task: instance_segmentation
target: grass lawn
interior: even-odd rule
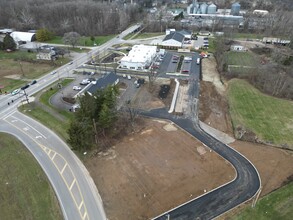
[[[0,202],[0,212],[1,219],[11,220],[18,219],[50,219],[55,220],[62,219],[62,214],[57,199],[51,186],[49,183],[47,178],[40,166],[31,154],[22,143],[12,136],[4,133],[0,133],[0,175],[1,177],[0,192],[1,197]]]
[[[55,132],[62,138],[65,140],[69,139],[68,138],[67,129],[69,128],[70,120],[68,120],[65,122],[59,120],[49,113],[39,107],[34,103],[30,103],[29,105],[24,105],[20,107],[19,108],[20,111],[37,120],[41,123]]]
[[[253,131],[260,139],[271,142],[275,144],[287,144],[293,150],[293,102],[276,98],[263,94],[247,82],[243,80],[235,79],[229,81],[228,95],[231,118],[235,129],[239,124]]]
[[[125,40],[127,40],[134,36],[136,33],[130,33],[124,37],[122,38]]]
[[[56,85],[49,85],[51,86],[47,87],[47,91],[43,93],[40,97],[40,102],[56,111],[60,114],[69,119],[73,118],[73,114],[70,112],[65,110],[61,110],[56,108],[50,104],[50,99],[53,95],[59,91],[59,89],[56,83],[54,84]],[[64,87],[71,83],[75,79],[71,79],[65,78],[59,83]],[[48,89],[51,88],[53,89]]]
[[[291,181],[291,183],[271,193],[263,198],[256,204],[255,208],[248,207],[241,212],[238,216],[233,219],[237,220],[255,219],[259,220],[276,219],[288,220],[292,219],[293,213],[292,198],[293,200],[293,184]]]
[[[112,39],[112,38],[117,35],[108,35],[104,36],[95,36],[95,43],[98,45],[99,45],[103,44]],[[90,37],[86,37],[85,36],[81,37],[77,45],[78,46],[94,46],[94,42],[92,41],[91,41]],[[64,44],[63,39],[63,37],[59,36],[55,36],[52,40],[48,41],[46,41],[46,43],[57,44]]]
[[[57,83],[53,83],[56,85],[51,85],[47,87],[47,91],[43,93],[40,97],[40,100],[41,102],[49,107],[52,107],[49,101],[52,96],[57,92],[59,91],[59,89],[57,85]],[[71,83],[71,82],[75,80],[73,79],[66,78],[61,81],[60,80],[60,85],[61,83],[62,87],[64,87]],[[51,88],[53,89],[48,89]]]
[[[134,39],[143,39],[148,38],[155,37],[163,35],[164,35],[166,34],[162,32],[148,33],[143,32],[145,33],[140,33],[133,38]]]
[[[249,66],[256,66],[257,62],[257,58],[250,52],[241,52],[231,51],[227,53],[226,52],[226,57],[228,65],[232,65]]]
[[[0,84],[4,86],[3,91],[9,92],[26,84],[34,79],[39,77],[51,71],[57,67],[69,62],[69,58],[61,58],[55,61],[55,67],[49,63],[45,63],[34,62],[36,59],[36,53],[30,53],[22,51],[17,51],[8,53],[1,51],[0,54],[0,60],[1,64],[0,69]],[[21,59],[30,60],[33,62],[19,61],[14,59]]]

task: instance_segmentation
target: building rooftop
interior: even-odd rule
[[[134,45],[128,55],[122,58],[121,61],[130,62],[132,62],[143,63],[150,59],[156,52],[157,51],[157,47],[156,46],[138,45]]]
[[[173,39],[177,41],[182,43],[184,39],[184,35],[179,32],[174,32],[166,36],[163,40],[163,41],[167,41],[168,40]]]
[[[87,91],[92,94],[93,94],[97,91],[105,88],[110,85],[113,85],[116,81],[118,79],[117,75],[116,75],[112,72],[108,74],[102,78],[98,79],[96,82],[96,84],[92,84],[88,90]]]

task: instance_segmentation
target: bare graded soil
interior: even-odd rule
[[[235,177],[235,172],[231,165],[219,156],[204,146],[198,141],[168,122],[148,119],[144,119],[140,126],[140,131],[124,138],[120,143],[95,157],[88,159],[85,163],[98,188],[103,201],[107,216],[110,220],[147,219],[156,216],[180,204],[198,196],[210,190],[231,180]]]

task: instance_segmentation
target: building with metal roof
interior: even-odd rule
[[[15,31],[10,34],[10,35],[14,40],[16,42],[31,42],[36,40],[36,35],[35,33],[23,32],[22,32]]]
[[[161,44],[162,47],[173,48],[181,48],[183,44],[184,39],[184,35],[179,32],[176,32],[172,33],[166,36],[163,40]]]
[[[108,86],[110,86],[118,84],[119,80],[118,76],[112,72],[97,80],[95,84],[92,83],[90,87],[88,88],[87,92],[91,95],[95,94],[98,90],[100,90],[104,89]]]

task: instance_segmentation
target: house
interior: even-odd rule
[[[230,49],[233,51],[245,51],[245,48],[243,46],[239,45],[231,45]]]
[[[189,39],[190,41],[192,34],[192,32],[188,30],[182,30],[178,32],[181,33],[184,37],[185,39]]]
[[[145,69],[149,67],[152,61],[155,57],[157,53],[157,48],[156,46],[138,45],[134,45],[127,56],[125,56],[121,59],[120,68],[136,70],[141,70]]]
[[[166,48],[170,48],[177,49],[182,47],[184,39],[184,35],[180,34],[182,33],[176,32],[174,32],[166,36],[163,40],[161,44],[162,47]]]
[[[91,95],[95,94],[98,90],[101,90],[107,87],[108,86],[117,85],[119,82],[119,78],[112,72],[97,80],[95,84],[90,84],[92,85],[88,88],[87,93],[89,93]]]

